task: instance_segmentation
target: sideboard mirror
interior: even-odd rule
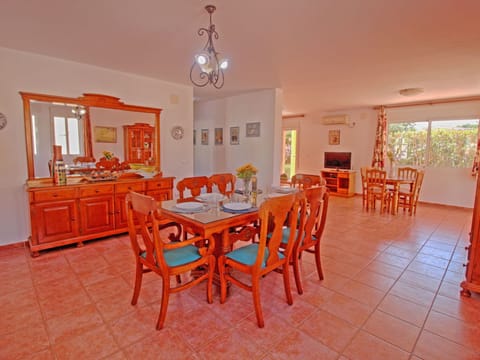
[[[116,97],[106,95],[86,93],[77,98],[20,92],[23,100],[28,177],[31,180],[48,177],[48,162],[51,158],[52,145],[57,145],[54,136],[55,114],[61,114],[68,122],[68,117],[80,119],[74,128],[78,133],[79,144],[75,144],[75,155],[79,157],[98,158],[102,150],[110,151],[121,158],[124,156],[122,125],[141,123],[154,125],[154,144],[153,155],[147,165],[154,166],[156,171],[160,173],[160,115],[161,109],[125,104]],[[63,135],[68,138],[68,131]]]

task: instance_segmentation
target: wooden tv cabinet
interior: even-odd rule
[[[330,194],[339,196],[350,197],[355,195],[355,170],[346,170],[326,169],[322,169],[321,174],[322,178],[325,180],[327,188],[329,189]]]
[[[53,185],[51,179],[43,182],[27,185],[30,212],[31,234],[28,243],[32,257],[39,256],[39,251],[76,243],[80,246],[85,241],[127,232],[128,231],[127,218],[125,207],[125,196],[130,191],[134,191],[151,196],[158,200],[169,200],[173,198],[173,183],[174,177],[158,177],[86,183],[81,182],[59,186]]]

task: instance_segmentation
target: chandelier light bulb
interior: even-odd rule
[[[224,59],[220,61],[220,68],[223,70],[227,69],[229,64],[228,59]]]
[[[204,54],[200,54],[195,56],[196,60],[196,61],[199,65],[203,65],[207,64],[208,60],[208,57]]]

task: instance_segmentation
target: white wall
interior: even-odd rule
[[[327,115],[342,114],[348,114],[351,122],[355,122],[355,127],[350,127],[343,125],[321,125],[321,117],[327,114],[321,113],[300,118],[284,119],[283,128],[297,128],[299,142],[298,163],[297,172],[317,174],[323,167],[323,157],[325,151],[352,151],[352,169],[356,170],[356,177],[355,192],[361,194],[360,174],[359,170],[361,166],[370,166],[372,157],[377,118],[377,112],[371,109],[358,109],[335,112]],[[470,168],[454,169],[426,168],[425,176],[419,201],[472,208],[475,194],[475,177],[470,176]],[[435,119],[449,119],[478,118],[480,114],[480,102],[461,102],[451,104],[393,109],[387,109],[387,122],[409,121]],[[328,131],[333,129],[340,129],[341,136],[339,145],[328,145]]]
[[[119,97],[123,102],[130,104],[162,108],[161,119],[161,167],[165,176],[174,176],[181,178],[193,175],[193,148],[192,139],[193,117],[193,87],[174,84],[106,69],[42,56],[0,48],[0,67],[1,71],[0,92],[0,111],[8,117],[8,125],[0,133],[0,212],[0,245],[24,241],[30,235],[27,198],[24,186],[27,175],[23,113],[23,108],[19,91],[76,97],[80,96],[84,93],[98,93]],[[174,140],[170,135],[170,129],[175,125],[182,125],[185,129],[185,137],[181,140]]]
[[[226,98],[219,100],[195,103],[195,127],[197,134],[195,150],[195,176],[225,172],[236,174],[235,168],[250,162],[260,170],[257,175],[259,187],[264,189],[279,180],[279,157],[281,153],[281,114],[282,100],[281,91],[277,89],[270,89]],[[260,137],[246,137],[246,123],[261,122]],[[213,131],[215,127],[224,127],[224,145],[214,145]],[[240,145],[230,145],[230,127],[240,126]],[[200,137],[201,129],[209,129],[209,145],[201,145]]]

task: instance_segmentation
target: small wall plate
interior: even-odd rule
[[[0,130],[1,130],[5,128],[7,124],[7,120],[6,116],[2,113],[0,113]]]
[[[184,134],[184,128],[181,126],[174,126],[171,130],[171,135],[175,140],[179,140],[183,138]]]

